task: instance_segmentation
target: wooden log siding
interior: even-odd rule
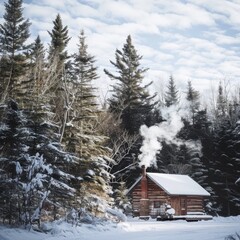
[[[155,217],[159,216],[161,211],[162,211],[161,207],[157,208],[154,207],[155,203],[156,202],[160,202],[160,206],[161,205],[165,203],[169,203],[170,201],[170,197],[166,194],[167,193],[163,190],[152,181],[153,180],[148,179],[148,189],[149,207],[149,215],[153,217]]]
[[[153,210],[154,202],[169,203],[170,203],[170,196],[169,196],[158,186],[151,180],[148,177],[148,183],[147,187],[148,189],[149,209],[149,215],[154,216],[158,215],[158,211],[155,211]],[[140,205],[141,193],[141,180],[134,188],[132,192],[132,202],[133,212],[134,216],[139,216]]]
[[[175,210],[175,215],[181,215],[189,213],[202,212],[204,211],[203,204],[203,197],[201,196],[171,196],[169,195],[150,179],[148,177],[148,183],[147,185],[148,189],[149,209],[149,213],[152,217],[156,217],[159,213],[159,209],[154,208],[154,202],[158,202],[165,203],[173,205],[172,206]],[[141,181],[139,181],[132,191],[132,199],[133,215],[135,216],[139,216],[140,212],[140,200],[142,196],[141,195]]]
[[[203,199],[204,201],[203,197],[199,196],[188,196],[187,199],[187,212],[189,213],[200,212],[204,212]]]
[[[141,191],[141,182],[139,182],[134,188],[132,192],[132,202],[133,214],[134,218],[135,216],[139,216],[140,214],[140,207]]]

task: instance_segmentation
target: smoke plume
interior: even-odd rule
[[[156,165],[156,155],[162,148],[161,141],[165,141],[168,143],[172,143],[177,145],[186,144],[187,147],[201,150],[201,146],[200,142],[196,141],[184,141],[176,137],[177,133],[180,131],[183,126],[182,118],[188,116],[186,115],[190,113],[184,107],[180,108],[176,106],[172,106],[162,110],[162,116],[166,121],[162,122],[159,124],[149,127],[142,125],[140,129],[140,133],[143,138],[143,143],[141,149],[140,147],[141,154],[139,155],[140,165],[144,165],[148,168],[151,164]]]

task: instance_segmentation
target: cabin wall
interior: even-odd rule
[[[147,189],[148,209],[148,215],[155,216],[157,216],[159,210],[158,206],[161,202],[161,204],[165,203],[169,203],[170,199],[170,197],[160,188],[152,181],[149,179],[148,178],[147,185]],[[142,195],[141,188],[141,180],[134,188],[132,191],[132,199],[133,215],[135,216],[139,216],[140,214],[140,208]]]
[[[134,216],[139,216],[140,214],[140,207],[141,191],[141,182],[139,182],[134,188],[132,191],[131,198],[132,196],[132,206],[133,216],[136,217]]]
[[[188,213],[195,212],[204,212],[204,198],[200,196],[188,196],[187,199],[187,211]]]
[[[204,208],[203,201],[204,200],[202,196],[171,196],[171,202],[170,200],[171,206],[171,207],[175,209],[175,215],[185,215],[189,213],[191,213],[204,212]]]
[[[158,216],[161,210],[159,206],[165,203],[171,205],[171,207],[175,209],[175,215],[186,215],[187,213],[200,212],[204,212],[203,203],[203,197],[199,196],[170,196],[163,190],[151,180],[148,177],[147,186],[147,199],[149,200],[144,199],[145,206],[143,207],[148,209],[148,214],[143,215],[149,215],[153,217]],[[142,203],[142,195],[141,180],[133,189],[132,192],[132,198],[133,216],[140,216],[140,211]]]
[[[160,215],[161,209],[161,205],[165,204],[170,202],[170,197],[166,194],[167,193],[163,190],[152,181],[149,178],[148,180],[148,190],[149,208],[149,215],[153,217]]]

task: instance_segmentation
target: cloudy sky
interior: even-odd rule
[[[52,22],[60,12],[64,25],[69,27],[69,34],[72,38],[68,47],[70,52],[75,52],[80,30],[84,28],[90,53],[96,57],[101,82],[99,80],[99,85],[104,86],[103,92],[110,88],[110,80],[102,73],[104,68],[111,69],[112,67],[108,60],[113,60],[116,48],[121,49],[128,35],[132,36],[133,43],[138,51],[143,58],[141,63],[143,67],[149,68],[145,81],[155,81],[151,88],[155,91],[161,91],[166,84],[171,73],[175,79],[178,87],[184,90],[190,79],[194,87],[199,91],[210,94],[213,88],[221,81],[233,89],[239,87],[240,77],[240,0],[24,0],[24,16],[32,22],[31,31],[33,40],[39,34],[44,42],[48,43],[50,39],[47,30],[51,31],[53,26]],[[4,6],[0,4],[0,17],[4,14]],[[0,22],[4,21],[0,18]]]

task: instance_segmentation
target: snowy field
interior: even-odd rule
[[[126,222],[115,224],[110,224],[94,226],[90,225],[84,225],[76,227],[72,227],[71,224],[64,223],[58,224],[54,224],[52,227],[51,233],[46,234],[32,231],[27,231],[22,229],[8,228],[0,226],[0,240],[139,240],[141,239],[148,240],[216,240],[225,239],[226,236],[234,234],[237,232],[240,233],[240,216],[224,218],[218,217],[210,221],[190,222],[182,221],[162,222],[158,222],[154,220],[144,221],[145,220],[130,219]]]

